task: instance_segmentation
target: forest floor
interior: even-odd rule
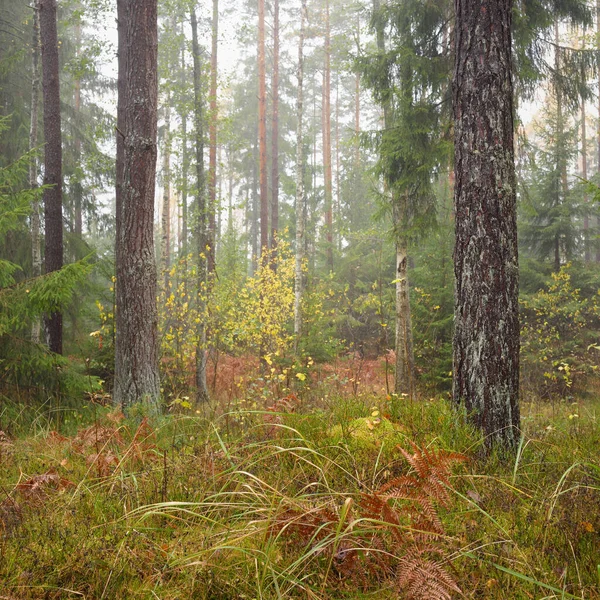
[[[446,399],[432,398],[412,401],[387,393],[381,377],[368,386],[360,377],[342,377],[332,368],[325,385],[301,387],[283,397],[265,380],[239,382],[214,406],[197,409],[184,398],[172,404],[171,414],[154,418],[122,413],[93,403],[48,414],[23,404],[4,402],[0,416],[0,598],[177,599],[386,598],[600,598],[600,401],[523,402],[522,415],[524,438],[515,458],[481,457],[482,439],[452,411]]]

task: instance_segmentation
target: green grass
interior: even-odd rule
[[[240,410],[224,414],[216,408],[210,418],[192,412],[155,419],[147,428],[134,419],[113,423],[106,408],[94,407],[62,413],[59,420],[41,411],[34,416],[6,402],[0,414],[0,428],[13,434],[0,443],[0,496],[6,528],[0,535],[0,598],[159,598],[163,599],[398,598],[389,572],[373,570],[355,579],[345,576],[340,561],[349,548],[385,531],[387,564],[396,565],[406,548],[394,546],[389,525],[361,517],[360,498],[393,478],[406,474],[410,468],[398,447],[411,451],[411,444],[466,454],[469,460],[453,470],[450,507],[439,509],[446,535],[431,539],[466,598],[600,598],[600,403],[523,405],[524,438],[516,459],[506,463],[500,457],[478,460],[481,440],[442,399],[411,403],[392,398],[363,396],[308,403],[293,414]],[[53,468],[64,481],[29,499],[14,487]],[[283,514],[305,514],[324,521],[308,538],[295,535],[292,517],[282,527],[277,519]],[[400,527],[407,538],[414,534],[407,507],[399,503]],[[76,431],[92,425],[87,437],[73,442]],[[50,433],[57,426],[67,440]],[[335,514],[328,524],[323,514]]]

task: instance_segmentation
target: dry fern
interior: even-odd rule
[[[303,547],[319,548],[315,555],[326,556],[332,561],[334,569],[340,580],[367,588],[373,580],[389,579],[406,600],[450,600],[453,593],[460,593],[459,586],[446,569],[446,558],[451,550],[438,509],[450,505],[449,481],[451,464],[465,460],[464,456],[459,454],[420,448],[413,444],[413,454],[399,448],[413,470],[408,474],[395,478],[373,492],[360,494],[357,514],[345,514],[345,521],[350,524],[340,540],[339,536],[341,529],[340,516],[329,507],[303,510],[297,507],[287,509],[278,515],[270,530],[271,535],[282,534],[288,545],[299,544]]]

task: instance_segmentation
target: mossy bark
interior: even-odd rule
[[[487,450],[497,444],[513,450],[519,441],[519,329],[518,306],[518,261],[516,215],[516,189],[513,136],[513,91],[511,71],[511,0],[456,0],[456,57],[453,87],[455,124],[455,196],[456,242],[454,255],[456,284],[455,297],[454,378],[453,398],[456,405],[464,405],[470,421],[484,432]]]

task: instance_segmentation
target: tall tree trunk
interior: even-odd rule
[[[586,116],[585,96],[581,95],[581,133],[582,155],[582,178],[585,183],[587,180],[587,139]],[[584,192],[583,197],[585,205],[584,224],[584,243],[585,263],[589,262],[591,258],[590,248],[589,231],[588,198],[587,192],[584,186]],[[583,33],[583,37],[584,41],[583,46],[585,49],[585,27]],[[585,84],[585,72],[583,72],[582,77]]]
[[[163,149],[163,200],[161,221],[162,229],[161,250],[163,281],[163,286],[166,297],[169,297],[169,287],[171,256],[170,257],[171,239],[171,180],[170,163],[171,145],[170,118],[171,106],[170,108],[171,96],[168,91],[165,103],[164,110],[165,123],[164,126]]]
[[[63,264],[63,228],[62,205],[62,148],[60,102],[57,21],[57,7],[56,0],[40,0],[39,6],[40,31],[43,81],[43,118],[45,143],[44,184],[50,186],[44,192],[45,218],[45,273],[61,270]],[[47,317],[46,321],[49,349],[56,353],[62,354],[62,313],[56,312]]]
[[[259,109],[259,163],[260,185],[260,219],[261,223],[260,250],[262,261],[267,260],[267,254],[269,237],[268,218],[268,196],[267,173],[266,104],[266,73],[265,50],[265,0],[258,0],[258,65],[259,95],[258,99]]]
[[[600,92],[598,95],[598,102],[597,106],[598,110],[597,139],[597,173],[600,173]],[[596,49],[600,52],[600,0],[596,0],[596,28],[597,42]],[[596,242],[596,254],[595,258],[596,262],[600,262],[600,246]],[[598,216],[596,220],[596,225],[599,230],[600,228],[600,216]],[[598,78],[598,85],[600,91],[600,72]]]
[[[77,240],[82,240],[83,218],[82,212],[83,194],[83,188],[81,180],[82,173],[81,162],[81,81],[77,75],[74,84],[74,121],[75,125],[74,138],[74,159],[76,170],[76,175],[73,187],[74,225],[74,232]],[[81,51],[81,19],[78,15],[75,25],[75,36],[76,54],[79,58]]]
[[[260,260],[260,248],[259,221],[260,209],[259,186],[259,150],[257,141],[255,141],[253,148],[253,156],[252,189],[250,213],[250,235],[251,253],[252,259],[250,265],[250,275],[254,274]]]
[[[197,191],[196,206],[197,212],[196,223],[196,233],[198,260],[197,271],[198,293],[197,297],[199,318],[197,333],[196,358],[196,373],[197,401],[206,403],[209,399],[206,374],[207,362],[207,328],[206,323],[207,291],[207,256],[208,248],[206,192],[206,186],[204,168],[204,110],[201,83],[202,70],[195,9],[191,9],[192,46],[194,69],[194,117],[196,133],[196,161]]]
[[[299,350],[299,344],[303,331],[302,306],[304,291],[305,234],[305,199],[304,176],[305,170],[304,160],[303,103],[304,58],[303,54],[305,33],[305,25],[307,9],[306,0],[302,0],[300,31],[298,48],[297,87],[297,125],[296,158],[296,238],[295,261],[295,288],[294,311],[294,348],[296,355]]]
[[[325,1],[325,59],[323,79],[323,145],[324,191],[325,230],[326,247],[326,264],[331,273],[334,267],[333,262],[333,235],[332,194],[332,168],[331,145],[331,43],[330,20],[329,0]]]
[[[157,54],[158,41],[156,0],[118,0],[119,63],[118,106],[119,147],[117,153],[117,180],[116,300],[115,384],[114,401],[124,407],[136,402],[144,401],[157,411],[160,394],[158,363],[158,322],[156,298],[157,284],[154,251],[154,208],[157,149],[157,119],[158,97]]]
[[[273,62],[272,85],[272,100],[273,104],[272,117],[272,149],[271,153],[272,169],[271,185],[272,187],[271,210],[271,248],[275,250],[277,243],[277,239],[279,224],[279,204],[278,200],[279,182],[279,153],[278,149],[279,133],[279,48],[279,0],[274,0],[273,43]],[[273,259],[272,268],[276,268],[276,263]]]
[[[354,117],[355,138],[355,153],[354,157],[355,167],[357,171],[360,164],[360,142],[359,138],[360,130],[360,74],[357,69],[355,76]],[[357,13],[357,54],[360,50],[360,17]]]
[[[211,65],[210,82],[210,108],[209,145],[209,170],[208,179],[209,213],[209,237],[208,268],[209,280],[215,270],[216,237],[217,189],[217,125],[218,119],[217,86],[218,22],[219,17],[218,8],[218,0],[213,0]]]
[[[395,393],[413,398],[415,394],[415,377],[408,275],[408,260],[407,237],[405,232],[408,222],[408,199],[406,193],[401,194],[393,186],[391,192],[392,214],[396,252],[395,295],[395,351],[396,355],[395,372]],[[384,132],[388,134],[393,129],[395,117],[391,99],[387,93],[383,103]],[[376,40],[378,50],[383,56],[385,52],[384,30],[380,19],[377,19]],[[380,9],[380,0],[373,0],[373,7],[376,14]]]
[[[518,258],[516,216],[516,186],[513,138],[513,100],[511,42],[512,0],[456,0],[456,51],[453,90],[455,125],[455,193],[456,239],[454,255],[456,285],[455,298],[454,372],[453,397],[455,405],[464,405],[469,420],[484,432],[486,450],[496,445],[515,451],[520,438],[519,393]]]
[[[185,55],[185,42],[181,49],[181,94],[185,96],[180,98],[181,104],[180,113],[182,137],[181,142],[181,175],[182,179],[181,186],[181,254],[183,262],[183,270],[184,276],[183,280],[184,292],[187,302],[187,271],[188,243],[188,178],[189,166],[188,137],[187,133],[188,113],[185,100],[186,88],[187,90]],[[184,23],[182,18],[182,34],[184,31]]]
[[[564,129],[565,125],[562,107],[562,93],[557,75],[554,84],[554,89],[556,98],[557,116],[557,148],[556,155],[557,167],[560,173],[561,190],[557,192],[557,205],[559,206],[567,200],[568,192],[567,161],[564,152]],[[559,24],[558,19],[555,19],[554,27],[555,43],[554,68],[557,74],[560,72],[560,47]],[[560,234],[556,232],[554,243],[555,247],[554,266],[555,273],[559,271],[561,266],[560,243]]]
[[[32,152],[38,145],[39,96],[40,80],[39,58],[40,54],[39,15],[39,0],[35,0],[33,7],[32,54],[32,80],[31,103],[31,115],[29,141],[29,148]],[[40,229],[40,205],[37,195],[32,202],[31,222],[32,254],[32,277],[39,277],[42,272]],[[29,183],[31,190],[38,186],[38,162],[37,157],[32,157],[29,166]],[[41,322],[37,317],[32,324],[31,338],[34,343],[40,343],[40,334]]]

